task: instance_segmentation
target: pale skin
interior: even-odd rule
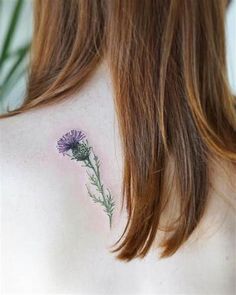
[[[158,251],[153,251],[143,260],[136,260],[126,263],[116,260],[114,254],[109,253],[109,248],[119,237],[126,220],[124,212],[120,215],[122,168],[122,153],[112,97],[112,89],[105,65],[101,65],[92,78],[78,94],[59,104],[0,121],[0,135],[1,139],[0,156],[1,204],[1,254],[4,292],[40,292],[47,294],[54,292],[85,294],[232,294],[235,290],[236,227],[234,210],[236,194],[235,184],[231,180],[236,178],[228,168],[229,177],[219,169],[213,168],[215,186],[222,196],[213,190],[207,214],[198,230],[177,254],[168,259],[158,260]],[[72,129],[80,129],[86,132],[90,144],[96,152],[101,163],[100,171],[104,183],[111,191],[116,203],[111,230],[104,211],[88,197],[85,184],[89,182],[85,169],[59,154],[56,149],[56,141],[66,132]]]

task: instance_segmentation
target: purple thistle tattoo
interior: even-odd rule
[[[85,138],[85,134],[82,131],[72,130],[71,131],[62,136],[62,138],[57,142],[58,146],[57,146],[59,153],[62,153],[63,155],[68,151],[74,148]]]
[[[108,215],[110,228],[112,224],[112,217],[115,203],[109,190],[107,189],[105,190],[101,180],[100,173],[100,163],[97,156],[93,153],[92,149],[89,145],[87,139],[85,141],[86,135],[82,131],[72,130],[60,138],[57,143],[57,148],[59,152],[70,157],[72,160],[79,161],[84,163],[83,167],[89,168],[86,170],[91,184],[96,190],[98,196],[89,189],[88,185],[86,185],[87,190],[89,195],[95,203],[100,203],[104,208],[104,212]]]

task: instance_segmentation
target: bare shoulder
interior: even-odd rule
[[[92,134],[96,141],[98,137],[93,135],[93,130],[97,135],[99,130],[101,135],[110,131],[107,126],[114,126],[113,106],[112,95],[108,77],[105,66],[102,64],[95,72],[91,78],[79,92],[61,102],[40,108],[31,110],[22,114],[0,120],[1,155],[1,157],[6,157],[11,156],[15,153],[22,154],[27,153],[29,157],[33,154],[44,153],[50,153],[52,147],[52,143],[64,133],[69,130],[78,128]]]
[[[102,211],[90,201],[86,189],[87,178],[86,171],[77,163],[70,161],[57,152],[57,142],[64,134],[74,129],[83,131],[99,159],[101,164],[101,174],[104,182],[119,199],[121,164],[118,132],[115,117],[111,87],[106,71],[102,65],[80,91],[62,102],[30,111],[16,116],[0,120],[0,136],[1,140],[0,153],[0,169],[2,189],[1,196],[9,209],[11,196],[14,201],[15,210],[19,212],[18,198],[23,205],[23,196],[26,204],[22,211],[30,210],[29,199],[33,208],[37,202],[39,208],[48,208],[48,217],[51,213],[51,207],[65,203],[69,206],[71,201],[70,209],[72,213],[81,202],[88,211],[87,216],[99,214],[104,218],[104,227],[107,228],[107,220]],[[79,206],[77,215],[84,216],[84,211]],[[95,222],[90,218],[89,226],[93,227]],[[89,219],[85,215],[84,224]],[[75,201],[79,195],[80,203]],[[73,201],[68,196],[74,197]]]

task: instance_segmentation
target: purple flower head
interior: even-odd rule
[[[85,135],[82,131],[72,130],[71,131],[67,133],[60,138],[57,143],[57,147],[58,151],[64,155],[66,152],[77,147],[86,136]]]

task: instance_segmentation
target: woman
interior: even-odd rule
[[[157,0],[153,1],[95,0],[36,0],[34,8],[34,30],[30,71],[26,98],[21,107],[2,116],[1,124],[2,220],[2,236],[4,283],[4,291],[33,292],[74,292],[78,294],[233,294],[235,290],[235,219],[236,117],[234,106],[234,98],[229,89],[226,66],[224,25],[226,0]]]

